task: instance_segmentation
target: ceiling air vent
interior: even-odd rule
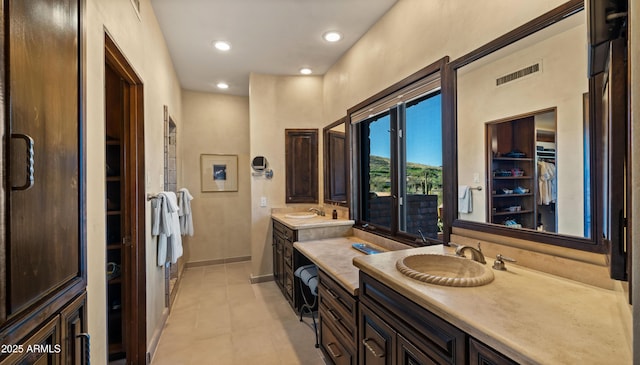
[[[532,65],[519,70],[496,79],[496,87],[507,83],[538,72],[542,69],[540,63],[536,63]]]

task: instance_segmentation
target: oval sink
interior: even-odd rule
[[[316,217],[316,214],[312,212],[291,212],[293,213],[289,213],[285,214],[286,219],[287,218],[302,219],[306,219]]]
[[[484,285],[493,281],[494,275],[490,268],[473,260],[455,256],[432,254],[419,254],[409,256],[399,259],[396,263],[396,268],[403,274],[414,279],[428,283],[445,286],[466,287],[471,287]]]

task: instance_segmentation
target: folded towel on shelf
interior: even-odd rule
[[[458,190],[458,212],[467,214],[472,212],[472,195],[470,187],[466,185],[459,185]]]
[[[179,213],[180,229],[181,235],[193,236],[194,230],[192,218],[191,201],[193,198],[188,189],[184,188],[178,189],[178,199]]]
[[[158,236],[158,245],[157,262],[158,266],[163,266],[166,262],[176,263],[178,258],[183,255],[182,240],[180,234],[180,225],[178,213],[179,211],[176,194],[172,192],[161,192],[156,198],[151,200],[152,210],[152,235]]]

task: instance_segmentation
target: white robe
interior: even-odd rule
[[[158,236],[158,247],[157,262],[158,266],[163,266],[166,262],[176,263],[178,258],[182,256],[183,252],[179,218],[178,214],[179,210],[175,193],[171,192],[161,192],[156,199],[152,199],[152,235]]]

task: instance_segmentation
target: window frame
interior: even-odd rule
[[[353,116],[369,107],[381,102],[404,89],[409,89],[414,85],[418,85],[426,79],[436,76],[439,81],[442,107],[442,154],[443,158],[442,165],[443,194],[444,198],[442,220],[443,225],[442,240],[427,238],[427,244],[439,244],[448,242],[451,233],[450,222],[447,222],[445,211],[452,202],[445,197],[450,196],[452,172],[450,171],[455,153],[455,148],[445,143],[455,130],[444,121],[450,120],[446,116],[451,82],[449,75],[448,57],[444,57],[349,109],[347,113],[353,121]],[[413,246],[424,246],[422,239],[416,235],[401,231],[399,227],[399,215],[398,194],[392,201],[391,224],[389,228],[377,225],[363,219],[365,193],[368,194],[368,189],[362,189],[364,180],[361,162],[362,150],[362,138],[359,123],[370,118],[361,118],[349,124],[351,138],[350,145],[352,151],[351,158],[352,173],[351,178],[352,187],[350,208],[353,218],[356,222],[354,228],[362,230]],[[398,140],[396,128],[391,128],[390,133],[391,142],[390,147],[396,149],[392,154],[390,170],[392,192],[398,193],[399,166],[393,155],[400,155],[399,144],[393,142]],[[389,108],[391,126],[397,125],[398,106],[393,106]],[[429,92],[412,98],[407,101],[414,100],[433,93]],[[400,108],[402,113],[406,112],[404,108]]]

